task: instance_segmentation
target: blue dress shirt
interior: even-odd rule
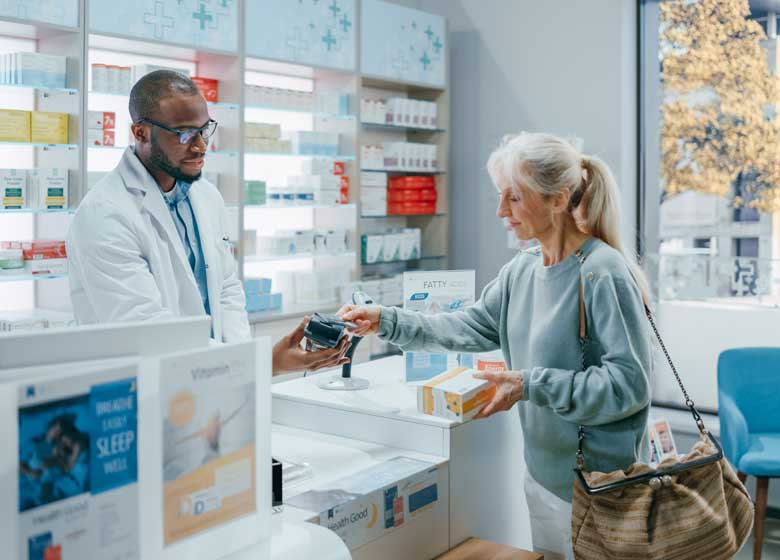
[[[210,310],[207,287],[206,269],[201,245],[201,241],[197,224],[188,195],[191,184],[183,181],[177,181],[172,190],[167,193],[163,193],[177,231],[185,249],[185,253],[197,283],[206,313],[210,315]]]

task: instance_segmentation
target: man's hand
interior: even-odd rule
[[[336,348],[308,352],[299,345],[304,338],[304,330],[311,317],[306,316],[294,331],[282,338],[273,348],[273,375],[276,375],[304,370],[313,371],[324,368],[334,367],[348,363],[350,359],[343,357],[352,343],[345,335]]]

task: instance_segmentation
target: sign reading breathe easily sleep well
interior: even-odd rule
[[[240,5],[237,0],[136,0],[132,2],[93,1],[89,3],[89,18],[90,31],[125,35],[142,39],[153,40],[211,50],[234,52],[238,51],[239,22],[238,15]],[[121,27],[117,27],[117,22],[121,22]]]
[[[0,17],[9,17],[77,28],[79,24],[79,0],[0,0]]]
[[[423,83],[443,87],[446,82],[446,20],[442,17],[377,0],[363,0],[361,19],[361,71],[365,75],[403,81]]]
[[[304,64],[353,71],[355,67],[356,23],[356,0],[250,0],[246,6],[247,29],[246,36],[246,51],[249,56],[267,58]]]

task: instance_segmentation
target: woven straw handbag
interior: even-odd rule
[[[750,496],[724,457],[720,443],[706,428],[683,384],[656,327],[650,311],[646,309],[648,319],[672,370],[701,436],[690,453],[677,459],[667,459],[656,467],[637,462],[627,469],[604,473],[587,471],[582,446],[588,430],[580,425],[572,508],[572,541],[575,559],[582,560],[730,560],[740,549],[748,537],[753,526],[754,510]],[[582,290],[580,285],[580,339],[583,346],[583,366],[585,361],[584,346],[586,336]],[[585,257],[580,253],[578,257],[582,263]]]

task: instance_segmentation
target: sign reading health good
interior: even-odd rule
[[[377,0],[363,0],[361,22],[361,71],[365,75],[409,82],[416,82],[443,87],[446,82],[446,20],[442,17]]]
[[[0,17],[8,17],[41,22],[76,28],[79,24],[79,0],[0,0]]]
[[[140,39],[153,40],[199,48],[221,51],[238,52],[239,20],[238,16],[240,4],[237,0],[137,0],[133,2],[120,2],[94,1],[89,3],[90,31],[117,34],[117,22],[121,22],[120,34]]]
[[[356,0],[250,0],[246,6],[248,27],[246,35],[246,53],[251,56],[274,59],[308,65],[340,69],[352,71],[355,67],[356,35]]]

